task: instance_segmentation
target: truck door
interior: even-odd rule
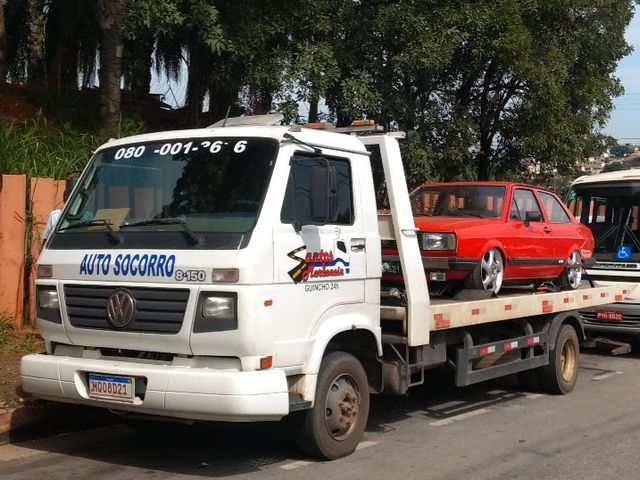
[[[366,271],[366,254],[363,222],[360,210],[358,181],[351,158],[304,152],[295,152],[291,159],[288,181],[279,219],[274,228],[274,269],[279,298],[274,304],[276,311],[276,364],[284,366],[298,365],[304,363],[310,338],[322,315],[333,307],[364,302]],[[313,170],[322,164],[335,170],[337,213],[334,218],[325,223],[313,218],[312,182],[316,181]]]

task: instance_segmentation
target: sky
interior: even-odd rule
[[[615,108],[607,125],[604,132],[618,139],[619,143],[627,143],[640,144],[640,9],[636,8],[636,13],[628,27],[625,35],[628,43],[634,47],[634,52],[620,61],[616,74],[621,81],[625,89],[625,95],[614,99]]]

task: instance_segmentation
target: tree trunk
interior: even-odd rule
[[[28,65],[28,78],[30,82],[35,83],[43,82],[45,78],[44,59],[44,25],[45,21],[44,8],[44,0],[29,0],[29,18],[28,49],[29,56]]]
[[[309,123],[313,123],[318,122],[318,106],[319,102],[318,99],[311,99],[310,104],[308,120]]]
[[[189,62],[187,92],[187,118],[188,126],[192,128],[199,127],[202,117],[203,101],[207,90],[206,73],[204,66],[204,53],[199,46],[194,46],[190,49]]]
[[[6,58],[6,31],[5,26],[4,5],[4,1],[0,0],[0,83],[4,83],[6,80],[7,69]]]
[[[98,133],[103,142],[118,134],[118,123],[120,115],[121,93],[120,87],[122,72],[122,60],[124,49],[124,37],[123,32],[126,15],[126,0],[97,0],[97,15],[100,31],[100,65],[99,76],[100,86],[99,90],[100,106],[100,125]]]

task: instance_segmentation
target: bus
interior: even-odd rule
[[[640,282],[640,168],[579,177],[572,184],[566,201],[571,211],[580,222],[590,227],[595,240],[595,246],[592,261],[586,266],[587,276],[601,286],[618,282]],[[580,311],[586,331],[593,334],[618,334],[624,336],[640,336],[640,293],[636,288],[630,296],[621,301]]]

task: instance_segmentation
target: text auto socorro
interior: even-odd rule
[[[110,254],[96,253],[98,254],[85,254],[80,264],[80,275],[148,276],[169,278],[173,276],[175,267],[175,255],[155,254],[120,254],[113,256]]]

